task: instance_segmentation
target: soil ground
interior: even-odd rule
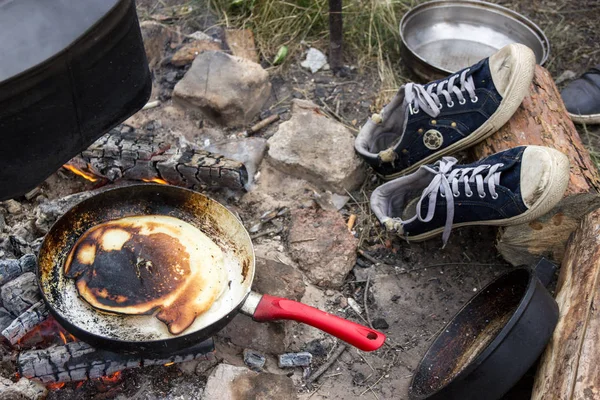
[[[350,274],[343,289],[344,298],[354,298],[361,307],[367,307],[372,321],[383,317],[389,326],[384,331],[389,337],[388,345],[375,353],[363,353],[353,349],[347,350],[313,388],[299,393],[302,399],[346,399],[361,398],[384,399],[407,399],[407,392],[413,372],[436,334],[469,299],[494,278],[511,268],[498,255],[494,246],[496,230],[488,227],[458,229],[454,231],[447,246],[442,250],[440,237],[418,244],[408,244],[397,238],[386,235],[370,214],[367,200],[371,190],[381,182],[371,175],[362,189],[352,194],[353,198],[344,212],[358,214],[356,231],[361,240],[361,249],[381,261],[368,281],[370,285],[369,295],[364,297],[366,282],[357,282],[356,274]],[[365,66],[350,69],[344,77],[334,76],[330,71],[311,74],[300,68],[300,58],[290,61],[288,67],[272,71],[273,94],[269,104],[271,108],[288,108],[292,98],[307,98],[320,105],[329,114],[356,131],[370,114],[372,105],[378,95],[380,82],[375,67]],[[568,69],[580,74],[600,61],[596,21],[600,20],[600,8],[595,0],[576,1],[542,0],[525,1],[509,0],[496,2],[522,13],[540,25],[551,40],[552,54],[546,66],[556,78]],[[141,379],[137,373],[127,372],[118,392],[128,393],[148,382],[165,385],[165,393],[184,378],[176,367],[153,369]],[[139,0],[140,17],[151,15],[171,6],[183,4],[184,0]],[[530,397],[531,372],[505,399],[525,399]],[[359,321],[367,315],[363,312],[359,318],[348,306],[344,310],[334,299],[326,298],[329,311]],[[202,21],[181,20],[183,28],[189,30],[212,26],[219,21],[206,16]],[[597,142],[597,132],[579,127],[584,140],[588,140],[593,151]],[[241,208],[240,213],[245,220],[256,218],[263,210]],[[71,392],[67,389],[51,393],[49,399],[66,399]],[[276,130],[274,126],[260,134],[267,137]],[[98,393],[96,398],[111,398],[110,394]],[[401,59],[397,68],[405,71]],[[300,373],[293,375],[299,381]],[[371,264],[361,258],[366,266]],[[283,112],[283,119],[290,116]],[[353,60],[347,57],[351,66]]]

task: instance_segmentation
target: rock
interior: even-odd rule
[[[256,322],[246,315],[238,314],[229,324],[218,333],[218,336],[228,339],[235,345],[244,348],[248,348],[266,353],[275,354],[279,354],[285,352],[285,328],[283,323],[262,323]]]
[[[243,138],[232,141],[217,143],[211,145],[205,148],[205,150],[219,154],[244,164],[248,173],[248,179],[247,190],[254,185],[254,177],[265,155],[267,147],[267,143],[266,139],[255,137],[250,138]]]
[[[267,293],[274,296],[284,297],[292,299],[297,301],[301,299],[305,292],[305,286],[301,273],[293,267],[277,261],[257,257],[256,264],[255,278],[253,284],[253,289],[260,293]]]
[[[389,325],[387,321],[383,318],[377,318],[373,320],[372,323],[374,329],[380,329],[385,330],[389,328]]]
[[[187,36],[190,38],[196,40],[206,41],[209,40],[214,40],[211,36],[201,31],[197,31]]]
[[[354,136],[344,125],[325,116],[313,102],[295,99],[292,103],[292,115],[291,119],[280,124],[277,131],[269,140],[268,162],[281,171],[298,178],[305,179],[324,190],[341,193],[354,190],[360,186],[365,179],[366,171],[364,164],[354,152]]]
[[[253,32],[248,29],[226,29],[225,34],[226,42],[230,49],[232,54],[235,56],[249,60],[256,63],[260,62],[255,43]]]
[[[264,366],[266,361],[265,356],[258,352],[254,350],[249,349],[245,349],[243,352],[244,362],[249,368],[257,372],[260,372]]]
[[[42,384],[23,377],[16,383],[14,383],[10,380],[0,376],[0,400],[40,400],[45,398],[48,392],[46,388]]]
[[[301,64],[301,66],[309,70],[314,73],[325,67],[327,64],[327,57],[319,50],[314,48],[310,48],[307,53],[306,59]]]
[[[166,50],[171,45],[179,45],[182,40],[182,35],[178,32],[165,25],[152,21],[143,21],[140,25],[143,40],[146,53],[150,68],[156,67],[166,56]]]
[[[193,62],[198,55],[203,52],[208,50],[221,51],[221,44],[217,42],[210,40],[196,40],[192,42],[187,44],[175,52],[170,61],[172,65],[181,67],[189,64]]]
[[[173,91],[173,99],[182,106],[201,112],[208,118],[217,123],[229,126],[237,126],[249,123],[259,112],[270,96],[271,86],[268,73],[258,64],[241,58],[214,51],[205,51],[197,57],[183,79],[178,82]]]
[[[307,343],[304,349],[304,350],[317,357],[323,357],[327,355],[328,350],[323,344],[320,340],[314,340],[308,343]]]
[[[12,199],[11,199],[4,202],[4,206],[9,214],[19,214],[22,210],[22,205],[18,202]]]
[[[204,392],[204,398],[214,400],[228,400],[232,399],[241,400],[293,400],[298,398],[293,382],[290,378],[284,375],[279,375],[264,373],[258,373],[243,367],[238,367],[226,364],[220,364],[209,377]]]
[[[370,274],[372,278],[375,274],[374,275],[375,268],[369,266],[369,267],[366,268],[362,267],[354,267],[353,270],[356,280],[357,283],[366,282],[368,279]]]
[[[278,364],[280,368],[310,367],[312,360],[312,354],[308,352],[302,352],[298,353],[290,353],[280,354]]]
[[[292,211],[291,224],[288,240],[290,252],[293,259],[305,273],[309,280],[314,284],[325,287],[338,288],[342,285],[345,277],[352,269],[356,261],[358,241],[348,230],[343,218],[338,212],[310,209],[298,209]]]

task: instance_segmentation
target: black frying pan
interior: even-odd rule
[[[199,193],[177,187],[166,185],[142,184],[109,190],[88,199],[73,207],[55,223],[45,238],[39,254],[38,280],[42,295],[51,312],[63,327],[78,338],[98,347],[158,354],[182,349],[208,338],[221,329],[240,311],[251,316],[258,321],[289,319],[309,324],[341,339],[365,351],[373,351],[382,346],[385,340],[385,335],[377,331],[291,300],[251,292],[255,263],[253,247],[248,233],[239,220],[221,204]],[[209,310],[197,317],[191,326],[178,335],[171,334],[165,325],[153,315],[126,315],[103,312],[95,308],[79,297],[74,281],[64,275],[63,265],[68,254],[81,235],[89,229],[107,221],[136,215],[167,215],[186,221],[208,235],[221,249],[225,255],[225,266],[231,283]]]

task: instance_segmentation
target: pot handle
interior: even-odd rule
[[[310,325],[334,336],[364,351],[373,351],[379,349],[383,344],[386,338],[385,334],[370,328],[336,316],[299,302],[283,298],[276,297],[264,294],[253,314],[253,319],[260,322],[280,320],[292,320]]]

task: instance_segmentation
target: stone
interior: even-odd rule
[[[292,114],[291,119],[280,124],[277,131],[269,140],[268,163],[283,172],[298,178],[307,180],[322,189],[338,193],[344,193],[358,188],[364,180],[366,175],[366,169],[364,164],[354,152],[354,135],[342,124],[324,115],[318,106],[311,102],[295,99],[292,102]]]
[[[264,366],[266,362],[266,358],[261,353],[251,349],[244,349],[243,354],[244,359],[244,363],[251,369],[256,372],[260,372]]]
[[[347,274],[351,271],[356,262],[358,241],[348,230],[343,217],[338,212],[313,209],[298,209],[291,212],[291,225],[288,238],[288,245],[293,260],[298,263],[299,268],[304,272],[311,283],[324,287],[335,288],[341,287]]]
[[[389,325],[387,321],[383,318],[377,318],[373,320],[372,323],[374,329],[378,329],[385,330],[389,328]]]
[[[187,44],[186,44],[178,50],[173,55],[170,62],[172,65],[181,67],[192,63],[199,54],[208,50],[221,51],[221,44],[217,42],[210,40],[196,40],[192,42]]]
[[[225,36],[226,42],[230,49],[232,54],[235,56],[249,60],[258,64],[259,59],[253,33],[250,29],[227,29],[225,32]]]
[[[284,375],[278,375],[266,373],[258,373],[243,367],[238,367],[226,364],[219,364],[209,377],[204,392],[204,398],[214,400],[228,400],[232,399],[241,400],[293,400],[298,398],[292,379]]]
[[[314,48],[310,48],[307,53],[306,59],[301,64],[301,66],[309,70],[314,73],[325,67],[327,64],[327,57],[319,50]]]
[[[241,138],[236,140],[217,143],[209,145],[205,150],[222,155],[244,164],[248,173],[248,179],[247,190],[254,185],[254,177],[266,153],[267,147],[267,140],[263,138],[255,137],[249,138]]]
[[[15,200],[11,199],[4,202],[4,206],[9,214],[17,214],[21,212],[22,210],[22,205],[18,202]]]
[[[14,383],[10,380],[0,376],[0,400],[40,400],[45,398],[48,392],[46,388],[40,383],[23,377],[16,383]]]
[[[285,353],[280,355],[279,358],[278,364],[280,368],[310,367],[312,360],[312,354],[308,352],[302,352],[298,353]]]
[[[216,51],[204,51],[195,59],[186,75],[176,85],[173,92],[173,98],[175,102],[186,108],[203,113],[206,117],[216,123],[232,127],[247,124],[260,112],[263,106],[270,96],[271,86],[268,73],[259,64],[237,57]]]
[[[235,345],[244,348],[248,348],[262,352],[272,354],[279,354],[285,352],[286,347],[285,342],[285,327],[283,323],[262,323],[256,322],[246,315],[239,314],[226,326],[216,335],[229,340]]]
[[[277,261],[257,257],[256,263],[255,277],[253,283],[253,289],[260,293],[267,293],[273,296],[284,297],[292,299],[297,301],[301,299],[305,292],[305,286],[302,274],[295,268]]]
[[[160,64],[162,60],[166,57],[168,47],[171,45],[179,45],[182,40],[182,34],[163,24],[152,21],[143,21],[140,25],[143,40],[146,53],[150,68],[153,68]]]

